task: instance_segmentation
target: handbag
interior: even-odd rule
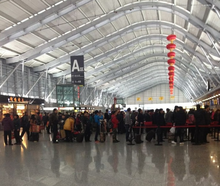
[[[14,132],[13,130],[11,133],[11,139],[15,139]]]
[[[175,134],[175,127],[171,127],[170,132],[173,134]]]

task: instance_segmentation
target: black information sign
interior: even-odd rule
[[[72,84],[84,86],[84,56],[71,56],[71,80]]]

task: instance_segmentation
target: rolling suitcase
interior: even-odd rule
[[[100,132],[100,142],[105,142],[105,139],[106,137],[104,132]]]
[[[76,141],[80,143],[82,142],[84,137],[84,133],[79,133],[76,138]]]
[[[151,142],[152,139],[155,138],[155,133],[152,129],[151,131],[147,133],[146,138],[147,141],[150,142]]]
[[[38,143],[39,139],[39,133],[31,133],[30,140],[30,141],[34,141],[32,142],[37,141]]]
[[[39,125],[32,125],[31,128],[31,132],[30,141],[37,141],[38,143],[39,139],[39,135],[40,127]]]

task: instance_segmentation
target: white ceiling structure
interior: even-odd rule
[[[0,58],[4,58],[7,64],[11,65],[24,61],[26,66],[31,67],[36,72],[48,71],[54,78],[63,76],[70,81],[70,55],[84,55],[86,83],[89,87],[95,87],[122,97],[127,97],[162,83],[168,83],[167,44],[166,37],[171,34],[177,35],[176,45],[175,86],[182,90],[187,97],[195,98],[205,93],[208,79],[214,87],[220,85],[220,32],[220,1],[215,0],[120,0],[9,0],[0,0]]]

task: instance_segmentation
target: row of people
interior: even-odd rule
[[[199,105],[197,105],[197,111],[192,110],[188,113],[181,107],[176,106],[173,113],[168,108],[166,114],[163,109],[149,110],[144,113],[142,109],[137,110],[139,112],[133,111],[129,108],[126,113],[118,111],[113,111],[110,115],[107,109],[105,115],[100,111],[95,111],[92,115],[86,112],[75,115],[75,113],[65,114],[57,113],[59,112],[55,108],[52,114],[45,113],[42,117],[39,112],[34,115],[32,115],[30,120],[26,112],[20,120],[16,114],[13,121],[10,121],[10,115],[6,115],[5,120],[4,118],[3,122],[5,133],[5,144],[7,144],[7,135],[10,139],[11,132],[8,131],[14,130],[15,140],[16,138],[16,144],[20,144],[23,136],[26,132],[28,140],[29,138],[30,125],[39,125],[43,123],[47,128],[47,133],[53,132],[53,142],[57,143],[58,130],[60,130],[61,135],[67,141],[72,141],[72,133],[75,131],[82,131],[84,128],[85,137],[85,141],[90,141],[91,132],[94,127],[95,129],[95,142],[99,142],[98,141],[102,121],[105,125],[105,131],[110,127],[113,131],[113,142],[118,142],[117,137],[117,133],[121,133],[125,132],[126,141],[130,141],[131,128],[136,125],[137,126],[143,126],[144,122],[148,122],[150,121],[154,124],[158,126],[163,126],[167,123],[171,123],[176,126],[180,126],[185,125],[187,118],[190,118],[192,120],[192,124],[203,125],[210,125],[213,116],[213,120],[219,120],[219,111],[214,112],[216,114],[210,113],[210,108],[206,104],[205,109],[201,109]],[[190,129],[192,141],[198,143],[206,143],[207,141],[206,137],[208,133],[208,128],[199,128],[198,130],[194,129]],[[173,143],[176,143],[179,136],[181,144],[183,142],[184,134],[184,129],[178,128],[175,131],[175,137]],[[160,142],[164,141],[163,140],[163,136],[167,134],[168,131],[165,129],[160,129],[158,137]],[[24,128],[20,136],[20,129],[21,125]],[[146,132],[150,132],[147,129]],[[11,141],[8,142],[11,144]]]

